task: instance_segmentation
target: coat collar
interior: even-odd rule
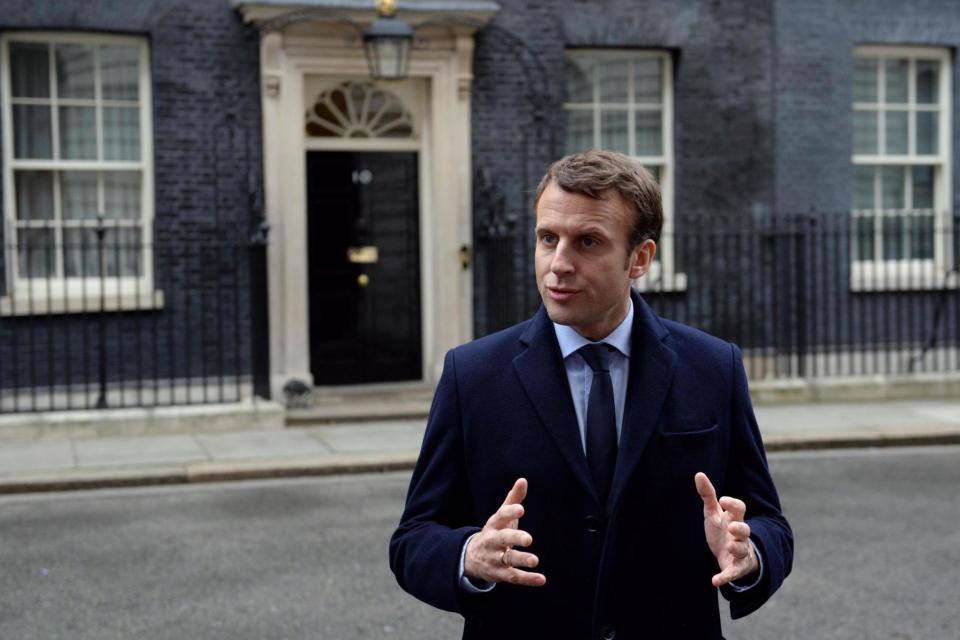
[[[631,353],[628,384],[617,466],[610,496],[611,505],[616,502],[628,478],[637,464],[657,421],[670,386],[676,363],[676,354],[662,343],[669,332],[637,293],[631,292],[634,305]],[[520,383],[535,409],[544,427],[558,447],[577,478],[597,501],[597,496],[582,447],[571,393],[555,332],[545,309],[542,305],[521,336],[520,341],[526,348],[513,361]]]

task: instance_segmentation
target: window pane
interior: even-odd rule
[[[98,173],[90,171],[65,171],[60,174],[61,178],[61,207],[63,220],[69,220],[96,219],[99,210],[97,192]]]
[[[908,226],[908,249],[910,253],[909,257],[913,259],[932,259],[934,256],[934,215],[920,215],[907,218]]]
[[[54,220],[54,214],[52,171],[15,171],[16,217],[19,220]]]
[[[99,259],[97,235],[94,229],[65,228],[63,232],[64,244],[64,267],[66,277],[99,277]]]
[[[635,116],[636,138],[635,144],[636,148],[636,155],[643,156],[658,156],[662,154],[662,144],[661,111],[636,111]]]
[[[875,217],[871,215],[864,216],[856,216],[853,221],[854,247],[853,253],[856,261],[873,261],[875,258],[875,234],[874,229]]]
[[[47,44],[33,43],[11,43],[9,47],[10,55],[11,86],[12,96],[19,97],[48,98],[50,93],[49,80],[49,48]]]
[[[582,56],[567,58],[565,75],[566,79],[566,100],[570,102],[593,103],[593,71],[595,63],[593,59]]]
[[[129,160],[136,161],[140,159],[139,109],[134,107],[104,107],[103,112],[103,132],[104,160]]]
[[[135,171],[131,172],[107,172],[103,174],[104,182],[104,205],[106,217],[112,219],[139,220],[141,215],[140,209],[141,199],[141,178],[140,173]]]
[[[874,167],[870,166],[856,166],[854,170],[855,176],[855,183],[853,209],[873,209],[875,205],[874,198]]]
[[[138,97],[139,63],[139,50],[133,47],[105,46],[100,48],[100,55],[102,90],[102,97],[106,100],[129,100],[136,101]]]
[[[931,61],[917,61],[916,66],[916,101],[921,104],[936,104],[938,101],[938,91],[939,63]]]
[[[55,276],[56,265],[55,261],[54,230],[47,229],[18,228],[18,264],[20,277],[29,278],[42,278]]]
[[[913,192],[913,209],[932,209],[934,206],[934,192],[933,188],[934,172],[934,167],[930,166],[916,166],[912,168]]]
[[[601,148],[608,150],[629,153],[628,124],[628,117],[626,111],[601,111]]]
[[[573,153],[588,150],[594,148],[594,139],[593,110],[568,110],[566,113],[567,117],[566,130],[566,153]]]
[[[62,98],[72,98],[91,99],[95,98],[94,85],[94,51],[92,46],[68,44],[55,45],[55,50],[58,96]]]
[[[885,153],[890,154],[907,154],[909,150],[908,143],[908,113],[905,111],[887,111],[885,115],[886,123],[886,146]]]
[[[140,267],[142,248],[139,227],[131,228],[115,228],[107,228],[103,238],[102,257],[105,277],[128,277],[141,275]],[[88,228],[66,228],[64,232],[65,254],[64,266],[67,277],[100,277],[100,248],[96,230]]]
[[[904,104],[908,102],[908,81],[909,65],[908,60],[885,60],[885,67],[886,78],[885,87],[885,103],[890,104]]]
[[[49,106],[24,105],[13,105],[14,144],[16,157],[22,159],[52,159],[51,117]]]
[[[905,209],[904,194],[904,187],[905,167],[899,166],[886,166],[881,168],[881,208],[886,210],[895,209]]]
[[[878,101],[878,96],[877,87],[878,83],[877,62],[875,59],[856,59],[854,65],[854,101],[859,102],[874,103]]]
[[[883,250],[883,260],[900,260],[905,258],[904,247],[904,216],[885,216],[882,218]]]
[[[858,154],[876,154],[878,151],[878,112],[871,110],[856,110],[854,113],[854,152]]]
[[[59,107],[60,139],[60,154],[63,159],[97,159],[96,138],[95,109],[91,107]]]
[[[934,112],[916,112],[916,153],[921,154],[934,154],[938,153],[938,113]]]
[[[650,172],[655,181],[659,184],[661,183],[662,167],[658,165],[644,165],[644,168],[649,172]]]
[[[634,61],[635,100],[639,103],[651,103],[660,104],[662,100],[662,60],[655,58],[643,58]]]
[[[114,275],[118,275],[122,277],[133,277],[141,275],[140,265],[141,261],[142,245],[139,227],[127,228],[117,229],[114,242],[119,244],[115,253],[113,267],[115,271]]]
[[[628,82],[630,62],[624,58],[620,60],[604,60],[599,63],[600,101],[607,103],[627,103]]]

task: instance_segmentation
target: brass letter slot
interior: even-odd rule
[[[358,264],[373,264],[378,262],[379,255],[377,246],[362,246],[358,247],[349,247],[347,251],[348,259],[351,263]]]

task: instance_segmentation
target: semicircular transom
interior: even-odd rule
[[[307,137],[342,138],[355,139],[360,138],[373,139],[377,138],[412,139],[416,137],[413,117],[398,96],[367,81],[344,81],[320,93],[306,114],[305,127]]]

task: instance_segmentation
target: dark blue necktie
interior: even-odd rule
[[[593,371],[592,381],[588,401],[586,423],[586,456],[597,492],[602,504],[606,503],[612,481],[617,455],[617,438],[615,408],[612,383],[609,368],[612,347],[602,343],[583,346],[578,351]]]

